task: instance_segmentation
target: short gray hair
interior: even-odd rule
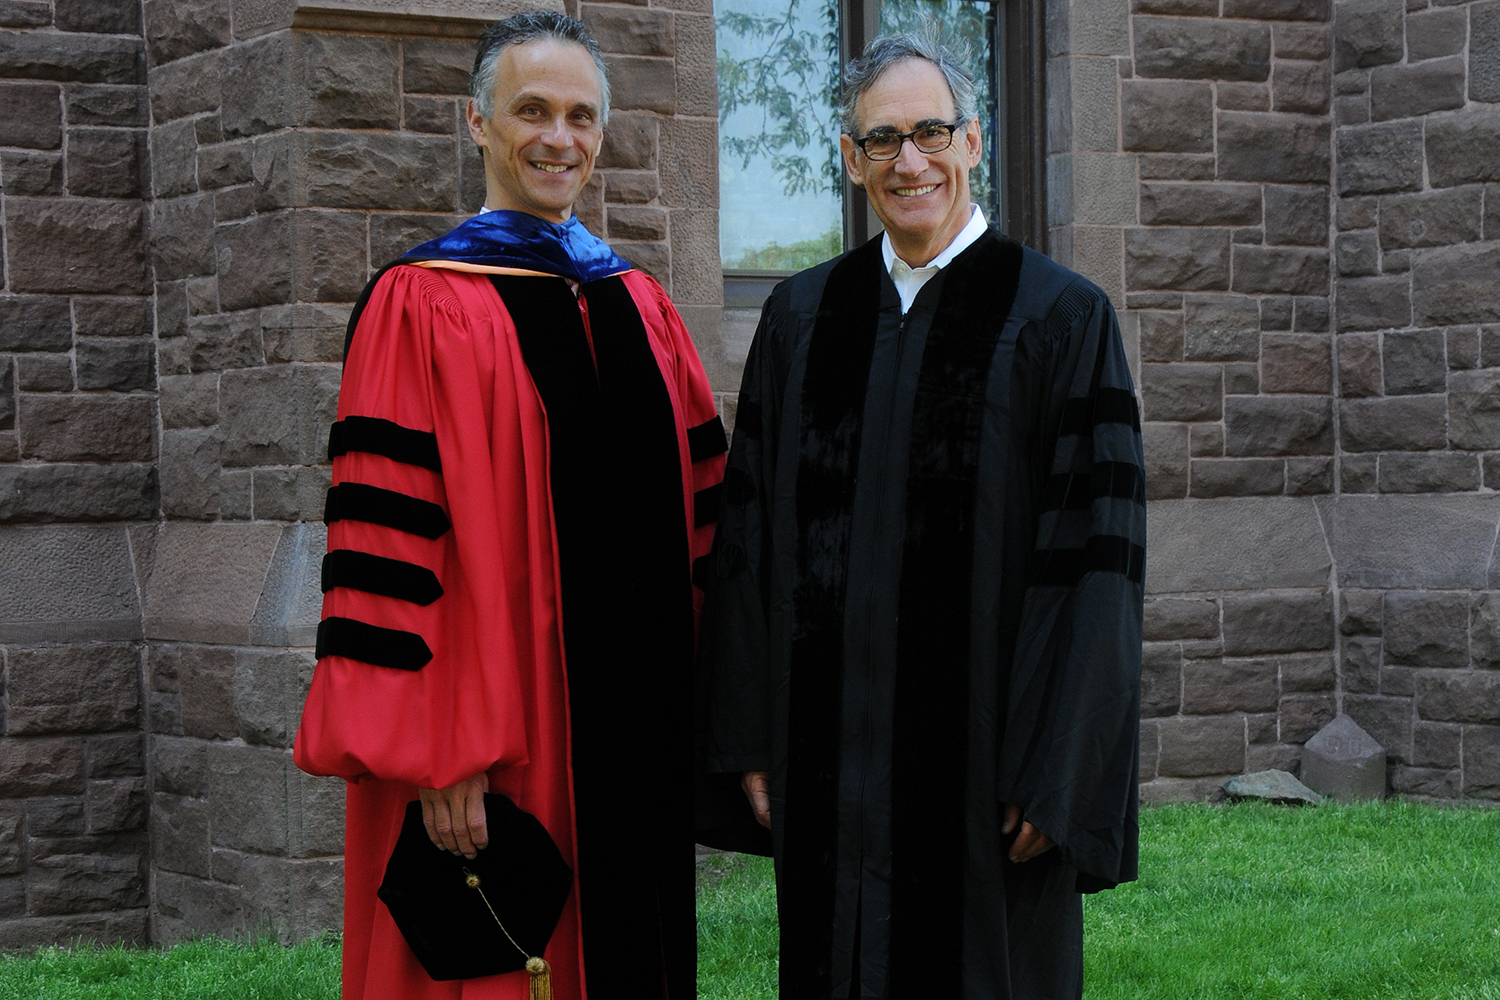
[[[560,13],[550,12],[530,12],[517,14],[490,25],[480,38],[470,82],[470,94],[484,119],[493,119],[495,81],[499,58],[507,47],[542,39],[551,39],[580,45],[590,54],[600,77],[602,105],[600,112],[600,124],[607,121],[610,102],[610,88],[607,71],[598,43],[581,21]]]
[[[839,113],[842,131],[852,136],[857,136],[856,104],[859,97],[873,86],[882,74],[896,64],[912,59],[922,59],[935,65],[943,75],[950,91],[958,120],[963,124],[976,117],[976,88],[973,80],[956,55],[936,37],[936,31],[918,33],[904,33],[881,36],[870,42],[861,56],[851,61],[845,69]]]

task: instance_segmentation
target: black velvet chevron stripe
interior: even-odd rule
[[[1059,510],[1089,510],[1094,500],[1107,498],[1127,500],[1144,504],[1144,481],[1138,466],[1123,462],[1098,462],[1087,475],[1062,473],[1052,475],[1046,485],[1040,510],[1044,512]]]
[[[435,472],[441,471],[441,462],[435,433],[411,429],[385,419],[360,416],[350,416],[331,425],[329,437],[328,452],[330,460],[351,452],[361,452],[375,454],[400,462],[425,468]]]
[[[1077,398],[1069,399],[1065,402],[1058,432],[1059,436],[1089,433],[1094,426],[1111,423],[1127,425],[1138,433],[1140,429],[1139,409],[1134,395],[1127,390],[1103,387],[1098,390],[1096,400],[1092,403],[1087,399]]]
[[[701,527],[718,522],[724,488],[722,483],[718,483],[694,493],[694,519],[695,527]]]
[[[423,606],[429,605],[442,596],[443,590],[437,576],[429,569],[412,563],[348,549],[336,549],[327,553],[322,562],[321,586],[324,593],[338,586],[395,598]]]
[[[721,418],[716,415],[712,420],[687,429],[687,435],[691,460],[695,463],[727,452],[728,448],[727,438]]]
[[[1090,538],[1084,549],[1056,549],[1037,555],[1037,564],[1032,573],[1032,585],[1047,586],[1074,586],[1089,572],[1120,573],[1136,584],[1143,583],[1145,563],[1145,548],[1124,537],[1108,535],[1097,535]]]
[[[340,483],[328,489],[324,521],[330,524],[339,520],[354,520],[377,524],[430,539],[441,537],[452,525],[440,505],[400,493],[361,483]]]
[[[350,618],[328,617],[319,624],[314,655],[319,659],[335,655],[379,666],[412,671],[419,670],[432,660],[433,654],[423,638],[415,633],[376,626]]]

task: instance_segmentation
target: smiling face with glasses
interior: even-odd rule
[[[922,59],[910,59],[891,66],[857,99],[856,114],[861,136],[841,135],[841,152],[853,182],[865,188],[872,208],[889,234],[897,255],[913,268],[926,265],[949,245],[970,218],[969,170],[979,163],[983,149],[977,120],[957,121],[953,99],[942,73],[934,64]]]

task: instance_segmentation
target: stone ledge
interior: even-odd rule
[[[245,644],[250,641],[251,624],[265,587],[268,571],[285,527],[278,523],[257,522],[243,523],[226,522],[208,523],[169,522],[160,533],[151,577],[145,592],[145,635],[150,639],[233,644]]]
[[[519,12],[544,9],[563,11],[561,0],[271,0],[243,4],[245,11],[236,10],[236,34],[243,38],[288,28],[321,31],[342,31],[414,37],[477,38],[488,24]]]
[[[8,527],[0,530],[0,591],[0,642],[16,643],[127,640],[141,639],[140,608],[135,574],[126,527],[59,525],[40,527]]]
[[[1391,494],[1374,496],[1346,495],[1318,500],[1337,564],[1339,582],[1346,587],[1389,589],[1479,589],[1496,585],[1497,575],[1493,555],[1497,525],[1500,521],[1500,496],[1488,494],[1405,495]]]
[[[1149,593],[1208,593],[1224,591],[1327,587],[1332,561],[1313,498],[1258,498],[1197,500],[1159,500],[1148,503],[1148,531],[1146,588]]]

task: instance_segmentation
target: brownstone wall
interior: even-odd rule
[[[79,935],[139,941],[147,937],[148,876],[147,795],[142,739],[142,646],[138,589],[141,534],[129,525],[155,517],[157,433],[146,190],[148,172],[146,82],[139,4],[134,0],[45,0],[0,3],[0,238],[4,246],[4,291],[0,295],[0,521],[8,525],[0,536],[0,658],[4,667],[3,735],[0,739],[0,948],[24,947]]]

